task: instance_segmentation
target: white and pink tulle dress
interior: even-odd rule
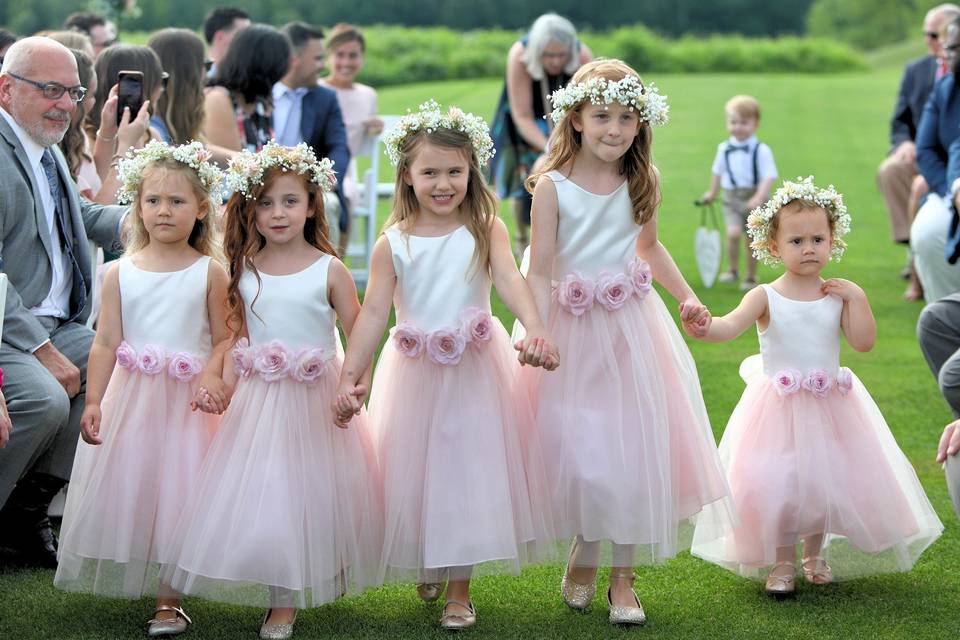
[[[55,585],[65,590],[90,592],[106,596],[135,598],[157,593],[159,565],[173,559],[176,523],[195,482],[219,420],[216,416],[191,411],[190,404],[199,383],[199,375],[211,352],[211,339],[206,300],[210,258],[202,257],[188,268],[174,272],[142,271],[128,257],[118,261],[123,341],[116,351],[117,361],[101,404],[100,446],[79,442],[72,472],[62,526]]]
[[[765,285],[770,321],[765,330],[758,331],[761,354],[747,359],[740,369],[747,386],[728,423],[719,448],[742,522],[732,532],[708,526],[696,527],[693,554],[749,577],[763,578],[776,561],[777,547],[792,547],[809,535],[826,534],[822,554],[832,568],[835,579],[842,580],[873,573],[908,570],[943,529],[909,462],[898,447],[880,411],[857,377],[849,369],[839,366],[841,299],[831,295],[812,301],[799,301],[783,297],[772,285]]]
[[[365,415],[356,416],[345,430],[333,424],[333,406],[342,362],[337,350],[335,315],[328,301],[327,274],[333,258],[327,254],[300,272],[279,277],[259,271],[262,287],[250,270],[242,274],[239,287],[244,303],[249,345],[243,339],[233,352],[233,364],[240,378],[178,530],[179,548],[175,562],[163,569],[164,580],[184,593],[221,601],[260,606],[315,607],[374,584],[382,537],[382,499],[375,454]]]
[[[553,538],[549,517],[548,488],[528,405],[512,393],[519,365],[501,321],[490,315],[491,282],[484,266],[474,267],[474,238],[464,226],[439,238],[412,236],[390,227],[384,232],[390,244],[397,279],[394,300],[398,321],[383,349],[375,374],[370,406],[384,482],[386,525],[380,572],[385,579],[407,579],[430,582],[468,578],[474,565],[479,572],[503,570],[516,573],[522,564],[539,557]]]
[[[649,266],[637,257],[636,246],[641,227],[634,222],[627,182],[608,195],[591,194],[555,170],[545,175],[557,186],[559,217],[548,328],[559,349],[562,365],[554,372],[525,368],[522,373],[524,391],[532,398],[559,534],[567,538],[578,536],[587,543],[613,542],[615,561],[601,551],[578,553],[577,564],[590,565],[614,561],[618,565],[651,564],[663,561],[689,545],[693,519],[708,519],[721,525],[733,521],[733,509],[704,404],[694,361],[668,310],[653,286]]]

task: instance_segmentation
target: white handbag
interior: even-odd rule
[[[707,204],[697,201],[696,204],[701,207],[701,217],[700,226],[695,230],[694,243],[695,257],[699,273],[704,286],[708,289],[712,287],[719,273],[722,255],[722,250],[720,225],[715,206],[711,203]]]

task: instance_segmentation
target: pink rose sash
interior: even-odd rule
[[[115,353],[117,365],[132,373],[139,372],[146,375],[158,375],[165,372],[170,377],[182,382],[189,382],[202,372],[203,366],[201,359],[191,353],[183,351],[169,353],[161,346],[148,344],[141,348],[139,352],[124,340],[117,348]]]
[[[328,372],[330,363],[335,358],[333,354],[322,348],[315,348],[294,350],[287,347],[277,340],[258,345],[250,345],[246,338],[241,338],[233,350],[232,355],[235,370],[241,378],[248,378],[255,375],[268,382],[272,382],[286,378],[305,384],[313,384]]]
[[[554,293],[560,306],[573,315],[579,316],[592,309],[595,302],[609,311],[619,310],[632,295],[641,300],[648,295],[652,287],[652,275],[649,265],[644,261],[637,258],[628,264],[623,272],[603,271],[595,278],[586,277],[578,272],[569,273],[561,281],[554,284]]]
[[[838,370],[836,377],[830,376],[825,370],[817,369],[809,371],[805,376],[798,370],[790,368],[778,371],[771,377],[771,381],[779,396],[784,397],[806,390],[819,399],[826,398],[834,388],[844,397],[852,389],[853,381],[852,371],[844,366]]]
[[[491,314],[474,306],[461,311],[458,326],[441,328],[431,332],[425,332],[409,322],[398,322],[391,332],[391,337],[395,347],[400,353],[412,359],[420,359],[426,354],[429,359],[439,365],[455,365],[459,363],[464,352],[468,345],[472,344],[476,347],[480,347],[491,340],[493,327]]]

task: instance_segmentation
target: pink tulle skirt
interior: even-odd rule
[[[504,327],[495,318],[490,342],[468,344],[458,365],[440,365],[425,357],[414,359],[400,353],[389,339],[385,345],[376,372],[370,406],[384,482],[385,502],[385,537],[379,575],[385,579],[436,581],[469,577],[474,566],[481,572],[502,570],[516,573],[522,564],[539,558],[553,542],[549,504],[549,490],[528,404],[512,392],[518,365]]]
[[[198,483],[177,530],[178,546],[175,560],[163,569],[162,576],[175,590],[215,600],[259,606],[314,607],[374,584],[382,537],[382,500],[378,470],[365,414],[353,418],[346,430],[334,426],[332,407],[341,364],[334,360],[326,373],[312,385],[285,378],[270,383],[257,376],[241,379],[206,460]]]
[[[548,327],[559,348],[562,364],[558,370],[524,369],[521,384],[534,403],[536,423],[546,465],[558,533],[565,537],[580,536],[588,542],[609,540],[619,547],[618,562],[625,562],[623,550],[631,551],[634,564],[651,564],[665,560],[689,545],[693,519],[706,519],[720,526],[733,522],[733,508],[707,416],[693,359],[673,320],[655,290],[643,298],[630,296],[621,308],[611,311],[597,304],[578,317],[563,309],[553,300]],[[610,557],[604,554],[587,559],[578,556],[578,563],[610,562]]]
[[[742,522],[732,531],[709,526],[697,527],[693,554],[749,577],[763,578],[775,562],[777,547],[792,547],[806,537],[826,533],[822,555],[828,561],[838,581],[874,573],[909,570],[924,549],[939,536],[943,528],[921,486],[912,466],[898,447],[875,403],[855,375],[852,389],[846,396],[835,391],[820,399],[805,390],[781,397],[765,375],[753,375],[729,422],[719,448]]]
[[[164,374],[146,375],[116,366],[102,402],[102,419],[100,433],[103,443],[95,446],[80,442],[77,449],[64,512],[55,585],[65,590],[90,592],[107,596],[136,598],[157,593],[159,565],[173,559],[176,523],[195,482],[220,418],[189,409],[196,383],[180,382]]]

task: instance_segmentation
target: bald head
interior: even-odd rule
[[[19,75],[34,74],[50,68],[59,68],[76,73],[76,61],[69,49],[53,39],[41,36],[35,36],[22,39],[11,45],[4,55],[2,68],[0,68],[0,74],[15,73]]]

